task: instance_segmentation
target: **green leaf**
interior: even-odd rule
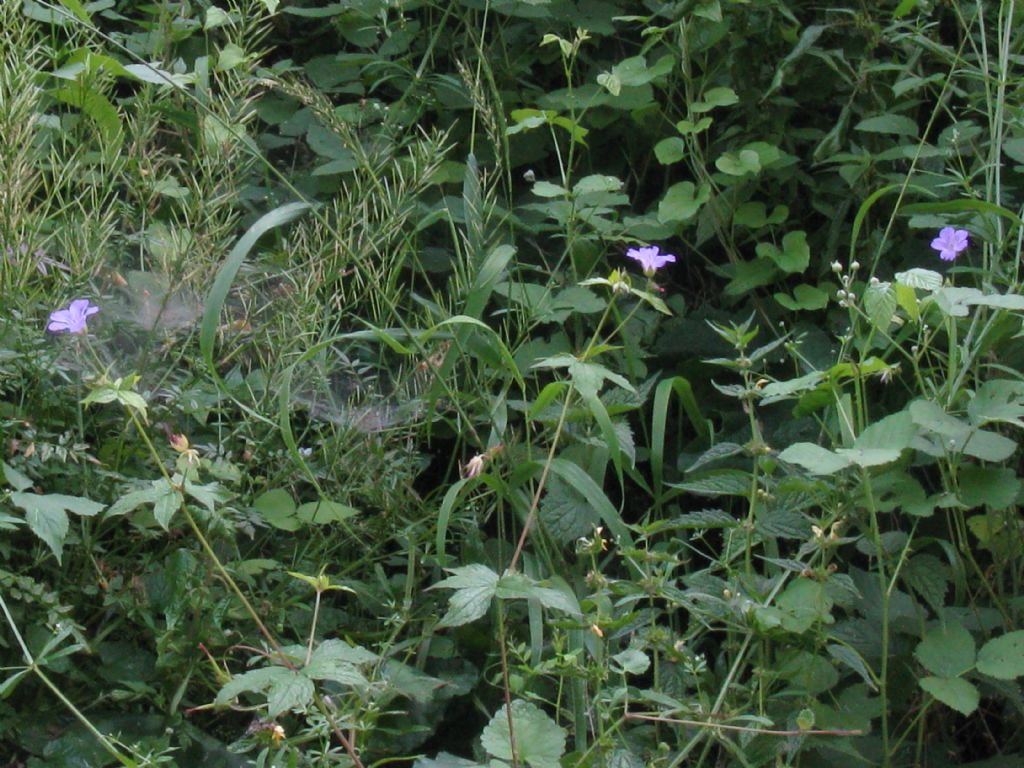
[[[926,677],[918,681],[921,688],[930,694],[936,699],[964,715],[970,715],[977,709],[980,699],[980,695],[976,687],[968,681],[961,678]]]
[[[887,331],[893,320],[897,306],[896,290],[890,282],[877,282],[867,285],[863,298],[865,311],[873,327],[884,332]]]
[[[1003,509],[1013,505],[1021,489],[1021,482],[1013,469],[1005,467],[997,467],[971,465],[962,467],[957,478],[959,489],[958,498],[969,508],[986,505],[993,509]]]
[[[759,243],[755,249],[760,257],[768,257],[781,269],[787,273],[804,272],[809,265],[810,253],[806,240],[806,233],[802,231],[795,231],[787,233],[783,238],[781,249],[771,243]]]
[[[816,444],[802,442],[793,444],[778,454],[778,458],[783,461],[800,466],[815,475],[831,475],[849,467],[851,462],[850,460]]]
[[[829,644],[827,647],[828,654],[838,661],[856,672],[867,686],[872,690],[877,690],[877,687],[866,663],[859,653],[847,646],[836,644]]]
[[[695,215],[703,204],[710,200],[710,189],[705,183],[697,187],[691,182],[685,181],[674,184],[670,187],[659,204],[657,216],[659,222],[664,223],[687,221]]]
[[[1005,379],[991,379],[982,385],[968,405],[968,414],[973,424],[982,425],[991,422],[1009,423],[1024,428],[1024,382]]]
[[[913,137],[918,137],[918,126],[916,121],[901,115],[885,114],[863,120],[855,126],[856,130],[875,133]]]
[[[260,494],[253,502],[252,506],[268,524],[281,530],[294,531],[301,527],[301,523],[295,515],[296,505],[289,492],[281,488],[275,488]]]
[[[303,522],[319,525],[323,525],[335,522],[340,522],[357,515],[359,511],[350,506],[325,499],[300,505],[296,511],[296,517]]]
[[[781,619],[783,629],[796,634],[802,634],[818,623],[831,624],[834,620],[831,614],[833,600],[827,593],[825,585],[812,579],[798,579],[790,583],[776,601],[776,606],[782,613]]]
[[[33,483],[30,478],[12,467],[5,462],[0,461],[0,475],[17,491],[23,491],[31,487]]]
[[[217,71],[228,71],[246,62],[246,52],[234,43],[227,43],[220,51],[218,55],[217,66]]]
[[[582,495],[558,477],[552,477],[547,483],[546,492],[541,502],[538,513],[545,530],[553,539],[563,544],[570,544],[579,538],[591,534],[600,523],[600,518]]]
[[[535,768],[560,768],[560,760],[565,751],[566,736],[564,730],[542,710],[534,704],[523,700],[514,700],[511,706],[511,718],[519,761]],[[503,707],[492,718],[481,735],[481,742],[485,751],[494,758],[509,761],[513,758],[509,731],[508,707]]]
[[[945,678],[958,677],[974,668],[976,656],[976,646],[973,636],[961,625],[953,621],[928,630],[915,650],[915,656],[925,669],[937,676]]]
[[[854,442],[854,447],[860,449],[880,449],[884,448],[902,450],[910,447],[919,432],[909,411],[904,410],[884,417],[864,429]]]
[[[782,293],[777,293],[773,296],[776,301],[784,307],[792,311],[815,310],[821,309],[828,305],[829,294],[816,287],[805,284],[795,286],[792,296]]]
[[[1024,675],[1024,631],[1013,631],[988,641],[978,652],[977,663],[977,671],[1000,680],[1012,680]]]
[[[154,516],[158,524],[166,530],[169,530],[169,525],[174,515],[181,507],[184,502],[184,498],[181,492],[169,484],[164,479],[163,485],[154,503]]]
[[[357,649],[367,656],[358,662],[354,659],[351,651],[356,650],[340,639],[329,639],[321,643],[314,651],[309,662],[302,670],[304,675],[314,680],[328,680],[344,685],[363,690],[368,687],[369,682],[357,666],[358,663],[371,663],[377,659],[376,655],[362,649]]]
[[[654,154],[659,163],[663,165],[669,165],[678,162],[684,158],[686,153],[686,143],[679,137],[669,137],[658,142],[654,148]]]
[[[486,566],[477,564],[447,570],[453,575],[432,586],[431,589],[443,588],[456,590],[449,600],[448,611],[438,624],[439,627],[454,627],[463,625],[481,618],[488,610],[495,593],[499,579],[498,574]]]
[[[910,270],[896,273],[895,280],[898,284],[913,288],[934,291],[942,287],[943,283],[943,278],[941,274],[934,271],[921,268],[915,268]]]
[[[935,556],[928,554],[918,554],[908,560],[902,571],[902,577],[910,589],[926,601],[933,611],[939,613],[944,607],[946,594],[951,580],[949,566],[939,560]]]
[[[569,191],[564,187],[542,180],[534,183],[532,190],[534,194],[540,197],[547,198],[563,197],[568,195]]]
[[[63,544],[69,528],[68,512],[84,516],[94,516],[106,506],[82,497],[60,494],[37,494],[22,492],[10,493],[10,502],[25,512],[25,520],[30,529],[51,548],[59,564],[61,562]]]
[[[715,160],[715,167],[727,175],[739,177],[759,173],[762,167],[759,154],[753,149],[742,149],[738,153],[730,152],[725,152]]]
[[[739,102],[739,98],[732,88],[724,87],[716,87],[710,89],[704,93],[701,100],[691,103],[689,107],[691,113],[702,113],[710,111],[717,107],[724,106],[730,106]]]
[[[627,648],[627,649],[611,657],[612,664],[612,671],[619,674],[640,675],[644,674],[649,668],[651,664],[650,659],[647,655],[637,648]]]

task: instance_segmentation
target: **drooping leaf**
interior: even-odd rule
[[[60,564],[63,546],[69,527],[68,512],[83,516],[95,516],[106,506],[83,497],[60,494],[39,494],[17,491],[10,494],[10,501],[25,512],[25,520],[29,528],[44,542],[48,545]]]

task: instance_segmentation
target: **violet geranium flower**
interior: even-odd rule
[[[632,248],[628,249],[626,255],[631,258],[640,263],[644,272],[648,277],[652,277],[658,269],[668,263],[672,263],[676,262],[676,257],[671,254],[661,254],[658,246],[645,246],[638,248]]]
[[[939,258],[945,261],[952,261],[956,259],[957,255],[968,247],[968,231],[951,227],[945,227],[940,231],[938,236],[931,242],[931,247],[939,252]]]
[[[88,299],[77,299],[72,301],[67,309],[56,310],[50,314],[47,330],[55,333],[66,332],[74,334],[84,334],[87,330],[87,318],[99,312],[99,307],[91,304]]]

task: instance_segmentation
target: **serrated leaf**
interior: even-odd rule
[[[943,625],[935,627],[927,631],[915,650],[914,655],[924,668],[938,677],[949,678],[958,677],[974,668],[976,655],[976,646],[973,636],[961,625],[954,622],[948,622]]]
[[[516,699],[511,706],[511,718],[519,760],[534,768],[560,768],[560,759],[564,753],[566,738],[564,730],[542,710],[532,703]],[[502,707],[492,718],[481,735],[481,743],[485,751],[494,758],[510,761],[513,757],[509,732],[509,719],[507,707]]]
[[[737,527],[741,522],[725,511],[720,509],[706,509],[684,514],[672,519],[671,524],[673,528],[700,530],[700,529],[723,528],[730,528]]]
[[[745,496],[749,493],[751,485],[751,473],[741,470],[723,469],[707,471],[694,478],[681,483],[669,484],[670,487],[675,488],[699,495],[706,496]]]
[[[977,709],[980,699],[980,695],[976,687],[968,681],[961,678],[926,677],[918,681],[921,688],[930,694],[936,699],[964,715],[970,715]]]
[[[918,554],[908,560],[902,571],[902,577],[911,590],[920,596],[938,614],[944,606],[946,593],[950,582],[949,567],[930,554]]]
[[[539,509],[539,516],[546,532],[561,544],[568,544],[583,536],[590,534],[601,520],[584,497],[561,479],[552,477],[549,481]]]
[[[979,672],[1001,680],[1012,680],[1024,675],[1024,631],[1013,631],[988,641],[980,650],[977,657],[977,668]]]

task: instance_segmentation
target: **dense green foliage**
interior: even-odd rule
[[[647,766],[1018,765],[1024,760],[1024,531],[1018,445],[1023,424],[1024,13],[1014,0],[837,0],[829,5],[792,0],[352,0],[11,0],[0,7],[0,766],[414,766],[418,768]],[[644,273],[635,251],[651,244],[677,259]]]

